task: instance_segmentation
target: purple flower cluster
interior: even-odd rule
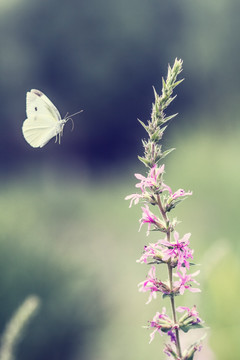
[[[191,235],[190,233],[185,234],[183,238],[180,241],[179,237],[179,233],[176,231],[174,231],[174,242],[170,242],[165,239],[161,241],[161,244],[165,246],[166,248],[164,251],[164,256],[163,260],[169,261],[167,260],[171,259],[171,261],[177,260],[177,268],[179,269],[183,266],[185,266],[188,270],[189,268],[189,259],[193,259],[193,252],[194,251],[189,248],[189,239]]]
[[[186,290],[193,292],[200,292],[199,285],[195,278],[199,274],[199,270],[189,273],[193,258],[194,251],[190,248],[190,241],[191,233],[186,233],[182,238],[175,229],[177,223],[176,219],[169,220],[166,214],[170,211],[182,200],[187,196],[192,195],[191,191],[185,192],[182,188],[173,193],[170,187],[163,182],[164,165],[157,167],[155,164],[150,170],[147,178],[140,174],[134,174],[139,181],[135,187],[141,190],[140,194],[135,193],[124,198],[130,201],[130,207],[140,201],[143,201],[142,212],[142,216],[139,221],[140,223],[140,230],[145,223],[147,226],[147,236],[151,230],[159,231],[165,234],[164,238],[145,246],[141,258],[136,261],[143,264],[150,264],[151,267],[144,281],[140,282],[138,286],[140,292],[150,293],[146,304],[148,304],[160,294],[164,297],[172,297],[173,299],[178,295],[183,295]],[[191,310],[187,307],[182,306],[175,309],[179,312],[185,312],[182,318],[178,321],[171,319],[166,313],[165,307],[160,314],[158,311],[150,323],[149,328],[154,329],[150,335],[150,342],[152,342],[156,333],[163,335],[165,333],[170,337],[171,343],[177,345],[177,335],[180,330],[187,331],[196,326],[201,327],[203,323],[198,315],[195,305]],[[174,281],[158,279],[156,273],[156,264],[166,264],[174,277]],[[160,210],[159,215],[155,215],[150,209],[150,205]],[[172,350],[171,357],[178,359],[176,353]],[[170,344],[167,351],[165,348],[165,353],[170,354],[171,345]]]
[[[167,333],[167,334],[170,338],[171,342],[176,342],[176,336],[173,331],[179,326],[175,324],[174,324],[172,320],[170,318],[166,313],[166,309],[164,306],[162,309],[162,313],[158,312],[155,315],[152,321],[150,321],[150,328],[154,328],[153,332],[150,335],[150,339],[149,343],[151,343],[153,340],[157,332],[161,335],[163,335],[163,333]]]

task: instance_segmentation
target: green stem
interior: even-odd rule
[[[171,295],[170,297],[171,301],[171,305],[174,323],[177,324],[177,319],[175,305],[175,298],[173,294],[172,295],[173,285],[173,272],[170,263],[168,263],[168,265],[169,284],[171,291]],[[157,197],[157,201],[159,209],[161,213],[162,217],[165,222],[167,229],[167,241],[171,243],[171,233],[169,227],[169,220],[163,207],[160,196],[158,193]],[[179,333],[179,329],[175,329],[176,337],[176,345],[177,353],[180,359],[182,358],[182,353],[181,349]]]

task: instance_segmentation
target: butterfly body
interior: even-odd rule
[[[69,116],[63,119],[61,117],[60,113],[51,101],[39,90],[33,89],[29,92],[27,92],[26,99],[26,110],[27,118],[24,122],[22,127],[23,135],[25,139],[31,146],[35,148],[40,147],[40,148],[47,144],[53,137],[59,138],[59,144],[62,135],[64,126],[69,119],[71,119]]]

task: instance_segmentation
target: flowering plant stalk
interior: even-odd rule
[[[191,330],[203,327],[203,320],[199,317],[196,307],[178,306],[176,309],[176,296],[183,295],[185,291],[200,292],[196,278],[200,271],[190,272],[190,267],[194,266],[193,259],[193,250],[189,247],[191,234],[188,233],[181,237],[175,229],[178,222],[176,218],[170,218],[169,213],[188,196],[192,195],[191,191],[178,190],[174,192],[168,185],[164,183],[163,177],[165,166],[162,161],[173,149],[163,151],[159,143],[168,124],[177,114],[166,117],[165,110],[176,97],[172,95],[175,87],[180,84],[183,80],[176,81],[182,70],[182,60],[175,59],[173,67],[169,66],[166,81],[162,78],[162,93],[160,97],[154,88],[155,101],[152,106],[151,120],[146,124],[139,120],[148,135],[148,139],[142,141],[144,149],[144,156],[138,158],[147,168],[147,176],[135,173],[135,177],[140,181],[135,185],[140,192],[129,195],[125,199],[130,201],[130,207],[134,204],[142,203],[142,216],[140,220],[140,230],[145,223],[147,227],[147,235],[152,231],[159,231],[164,235],[161,239],[144,247],[143,254],[137,262],[152,265],[145,280],[139,284],[139,291],[149,293],[148,304],[160,294],[164,300],[168,298],[170,302],[172,315],[168,315],[164,306],[161,312],[157,312],[147,327],[153,330],[150,335],[150,343],[154,338],[156,333],[169,335],[170,343],[165,345],[164,351],[170,358],[180,360],[192,360],[196,351],[201,349],[202,337],[183,352],[181,348],[180,332],[186,333]],[[164,263],[168,271],[168,279],[164,280],[157,278],[156,272]],[[153,208],[157,211],[152,212]]]

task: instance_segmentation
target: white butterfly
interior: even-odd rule
[[[61,119],[61,116],[59,112],[52,102],[48,98],[48,97],[38,90],[33,89],[29,92],[27,92],[26,99],[26,110],[27,118],[24,122],[22,128],[23,135],[25,139],[31,146],[35,148],[40,147],[40,148],[47,144],[51,138],[56,137],[56,142],[59,136],[59,144],[62,135],[64,126],[68,120],[72,120],[71,117],[83,111],[81,111]]]

